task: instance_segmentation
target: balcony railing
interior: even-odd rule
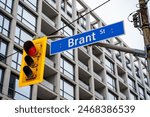
[[[103,100],[104,98],[101,94],[96,91],[95,92],[95,96],[100,99]]]
[[[54,0],[45,0],[47,3],[51,5],[55,8],[56,8],[56,4]]]
[[[102,77],[95,73],[94,72],[94,76],[98,81],[102,81]]]
[[[79,83],[83,88],[89,91],[90,90],[89,86],[80,80]]]
[[[120,93],[121,99],[122,97],[125,101],[127,98],[121,91]]]
[[[88,67],[82,63],[83,62],[78,61],[79,65],[84,69],[88,71]]]
[[[54,91],[54,85],[51,83],[45,80],[39,84],[41,84],[41,85],[48,89],[52,91]]]
[[[51,66],[54,67],[55,65],[53,61],[47,58],[46,59],[46,63]]]
[[[80,47],[80,49],[87,53],[89,51],[84,47]]]
[[[43,13],[42,15],[43,19],[45,19],[47,23],[53,25],[51,26],[55,26],[55,23],[48,17]]]
[[[100,58],[99,60],[96,56],[94,56],[93,54],[93,58],[97,63],[101,64]]]

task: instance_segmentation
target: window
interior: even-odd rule
[[[85,17],[81,17],[80,22],[81,20],[81,27],[84,29],[86,29],[86,18]]]
[[[4,16],[4,15],[0,13],[0,32],[6,36],[8,37],[9,35],[10,21],[9,19]]]
[[[2,91],[3,79],[4,75],[4,71],[0,66],[0,92]]]
[[[29,100],[31,97],[31,86],[21,87],[23,88],[18,87],[18,81],[19,83],[18,78],[16,75],[12,74],[11,74],[10,78],[9,87],[8,95],[12,98],[16,100]]]
[[[70,3],[67,2],[67,15],[70,17],[72,17],[72,5],[71,7]]]
[[[149,85],[148,82],[148,78],[146,74],[143,74],[144,78],[145,84]]]
[[[73,59],[74,57],[74,50],[72,49],[70,50],[62,52],[70,58]]]
[[[140,78],[139,69],[136,65],[135,67],[135,73],[138,78]]]
[[[112,76],[107,73],[107,77],[106,75],[107,79],[107,83],[108,87],[114,91],[116,91],[116,79],[112,77]]]
[[[26,31],[22,28],[18,26],[16,28],[15,38],[15,42],[20,45],[23,46],[24,42],[28,40],[32,40],[33,36]]]
[[[126,57],[125,56],[126,60],[126,67],[127,67],[130,72],[131,70],[131,65],[130,60]]]
[[[61,8],[64,12],[65,10],[65,1],[63,0],[61,0]]]
[[[66,75],[73,80],[74,80],[74,66],[66,60],[63,58],[61,58],[61,72]]]
[[[25,0],[23,1],[36,11],[37,9],[37,0]]]
[[[66,27],[61,30],[61,31],[64,35],[68,36],[72,36],[73,34],[73,29],[70,27]],[[63,52],[69,57],[72,59],[74,58],[74,51],[73,50],[70,50]],[[61,27],[63,27],[67,25],[68,24],[63,21],[61,21]]]
[[[131,78],[128,76],[128,82],[130,89],[133,89],[131,90],[136,91],[135,81]]]
[[[130,93],[130,100],[137,100],[137,96],[131,92]]]
[[[8,45],[4,40],[0,39],[0,61],[5,63],[6,61],[5,56],[6,58],[7,53],[7,49]]]
[[[139,94],[141,99],[145,99],[144,89],[140,86],[139,87]]]
[[[35,16],[23,7],[24,6],[19,5],[18,7],[17,18],[19,20],[30,28],[34,31],[36,30],[36,20],[37,22],[36,16]]]
[[[73,29],[70,27],[68,26],[64,28],[60,31],[65,35],[68,36],[72,36],[73,34]],[[61,21],[61,27],[63,27],[67,25],[68,24],[63,21]]]
[[[22,56],[22,54],[19,50],[15,49],[14,48],[13,53],[16,53],[14,54],[13,54],[12,58],[12,62],[11,67],[12,67],[17,70],[20,71],[21,62]]]
[[[60,95],[65,98],[69,100],[74,100],[75,99],[75,95],[74,92],[75,94],[74,87],[74,86],[65,81],[61,79],[60,82]]]
[[[109,90],[108,95],[108,100],[117,100],[117,96],[111,92]]]
[[[150,93],[147,93],[147,100],[150,100]]]
[[[115,51],[115,54],[118,61],[119,59],[120,63],[122,61],[121,58],[121,52],[119,51]]]
[[[13,0],[0,0],[0,7],[1,7],[7,11],[7,12],[11,13],[12,12],[12,8]]]
[[[114,63],[110,60],[108,58],[104,59],[106,60],[105,63],[106,67],[109,72],[114,74]]]
[[[110,53],[111,53],[111,49],[110,49],[106,47],[105,49]],[[109,44],[111,43],[110,40],[106,40],[106,43]]]

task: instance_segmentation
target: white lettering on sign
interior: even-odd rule
[[[94,31],[91,35],[88,35],[84,37],[76,38],[77,39],[70,38],[68,41],[68,46],[69,48],[73,46],[79,45],[90,42],[96,40]]]
[[[100,35],[103,34],[105,34],[105,29],[101,29],[100,31]]]

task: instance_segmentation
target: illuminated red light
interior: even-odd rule
[[[37,50],[35,46],[32,41],[27,41],[25,42],[23,47],[25,51],[28,55],[33,57],[36,56],[37,52]]]
[[[31,56],[35,56],[37,52],[35,46],[32,46],[28,51],[28,55]]]

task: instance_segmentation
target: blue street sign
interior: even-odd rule
[[[124,34],[124,25],[122,20],[121,22],[119,22],[109,25],[93,30],[80,34],[65,38],[55,41],[51,42],[50,50],[50,54],[54,54],[65,51],[71,49],[77,48],[83,46],[95,43],[100,41],[103,40],[114,37]]]

